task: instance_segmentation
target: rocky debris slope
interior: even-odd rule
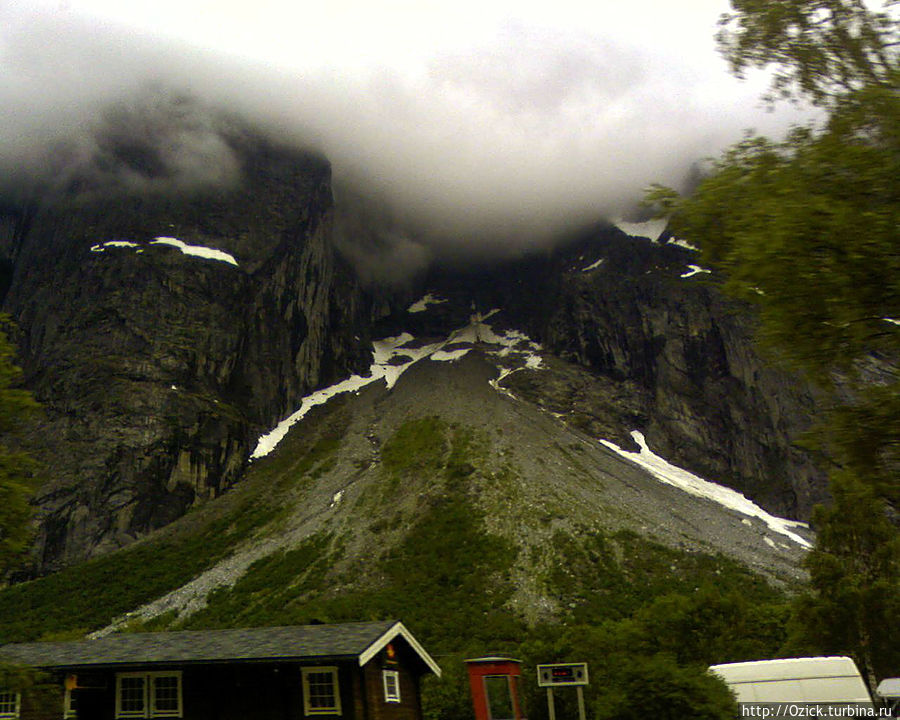
[[[717,277],[697,265],[696,253],[681,244],[630,237],[613,226],[597,226],[577,236],[555,250],[490,267],[435,272],[427,288],[447,302],[420,316],[423,330],[437,332],[440,325],[457,322],[473,301],[482,308],[503,307],[505,325],[525,332],[549,351],[551,372],[534,375],[515,374],[503,382],[517,394],[559,415],[591,436],[608,438],[637,451],[629,432],[639,429],[664,456],[706,478],[734,487],[777,514],[806,519],[813,505],[825,499],[825,476],[796,444],[815,416],[816,399],[812,386],[797,376],[777,369],[753,347],[751,309],[726,300],[717,288]]]
[[[427,343],[408,332],[394,340],[390,354],[402,370],[395,378],[381,375],[349,392],[334,391],[326,402],[312,406],[268,452],[252,464],[243,493],[263,492],[262,488],[278,487],[278,520],[234,548],[234,552],[186,584],[119,619],[105,631],[158,617],[181,624],[206,608],[213,592],[218,603],[237,582],[292,552],[303,558],[303,548],[315,539],[329,539],[317,552],[328,559],[305,585],[298,580],[308,568],[294,567],[298,604],[320,597],[338,597],[384,583],[378,567],[396,553],[405,536],[451,493],[462,493],[471,500],[493,541],[514,548],[515,563],[505,571],[513,609],[531,622],[551,621],[570,611],[559,589],[548,578],[559,572],[584,572],[584,567],[569,568],[562,549],[597,536],[618,537],[618,552],[627,553],[631,535],[659,543],[681,553],[724,557],[737,561],[777,584],[791,585],[803,576],[798,563],[808,545],[806,531],[795,523],[782,523],[754,509],[753,514],[737,511],[714,499],[716,493],[692,494],[666,482],[605,444],[589,437],[530,402],[514,397],[497,382],[500,376],[530,376],[550,372],[534,359],[543,355],[528,339],[499,333],[487,322],[500,319],[498,314],[459,329],[442,343]]]
[[[279,147],[246,130],[232,126],[223,136],[235,160],[238,175],[224,187],[110,189],[45,196],[36,204],[5,213],[3,247],[14,271],[3,307],[20,327],[19,346],[27,384],[44,406],[45,418],[35,442],[47,480],[37,500],[40,511],[39,564],[44,571],[109,550],[177,518],[194,505],[221,492],[239,478],[260,429],[270,426],[316,385],[352,369],[360,360],[348,335],[366,310],[352,278],[332,250],[330,166],[320,156]]]

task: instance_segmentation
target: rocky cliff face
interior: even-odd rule
[[[631,447],[630,430],[641,430],[662,455],[704,477],[738,489],[774,513],[806,519],[813,504],[824,500],[825,476],[795,444],[816,414],[813,388],[797,376],[775,369],[753,346],[751,309],[726,300],[718,290],[715,276],[696,267],[697,253],[677,245],[630,237],[615,227],[598,225],[550,252],[460,274],[437,273],[429,280],[437,292],[474,298],[481,307],[501,307],[513,316],[512,323],[553,352],[561,361],[552,373],[537,375],[514,374],[504,381],[516,394],[538,403],[594,437],[605,437]]]
[[[293,409],[299,398],[322,381],[350,370],[359,360],[346,338],[355,313],[366,313],[348,271],[332,251],[330,167],[322,157],[277,147],[247,131],[233,128],[223,136],[237,165],[237,176],[225,187],[113,189],[52,195],[25,209],[7,209],[2,227],[4,248],[14,270],[3,307],[20,327],[19,347],[27,384],[44,406],[45,418],[34,440],[47,480],[37,500],[40,510],[39,561],[44,571],[106,551],[169,522],[194,505],[221,492],[239,477],[260,431]]]
[[[612,226],[595,227],[549,251],[477,267],[437,267],[422,283],[448,301],[422,313],[408,313],[368,278],[362,291],[355,274],[335,252],[329,163],[320,156],[280,147],[234,124],[215,136],[217,158],[227,150],[227,172],[209,172],[216,184],[159,182],[169,171],[149,150],[117,136],[106,139],[105,153],[128,170],[110,173],[102,162],[85,178],[67,176],[64,189],[0,207],[0,250],[4,264],[5,309],[20,326],[19,345],[27,383],[45,407],[45,419],[33,440],[47,480],[39,495],[38,569],[45,572],[124,545],[217,495],[241,478],[259,434],[296,409],[308,392],[355,372],[365,374],[371,360],[371,339],[410,330],[425,341],[468,324],[471,311],[504,308],[500,328],[522,330],[545,347],[543,371],[507,375],[502,385],[588,435],[635,448],[629,432],[640,429],[658,453],[706,478],[735,487],[777,514],[802,518],[823,495],[824,477],[792,443],[815,415],[812,391],[795,377],[770,369],[752,348],[750,313],[720,296],[714,276],[689,267],[697,261],[690,249],[629,237]]]

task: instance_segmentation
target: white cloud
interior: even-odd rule
[[[621,2],[371,2],[356,0],[316,3],[259,0],[253,3],[224,3],[207,0],[61,0],[28,0],[0,9],[0,104],[15,111],[0,128],[0,153],[8,163],[35,156],[55,139],[86,131],[103,105],[154,83],[187,91],[206,101],[240,111],[296,141],[320,146],[333,163],[335,176],[376,188],[408,218],[424,220],[467,243],[474,236],[529,238],[564,224],[620,212],[651,182],[680,183],[692,161],[718,152],[751,126],[775,132],[800,115],[794,109],[768,115],[756,101],[761,84],[742,84],[730,76],[714,48],[715,23],[725,0]]]

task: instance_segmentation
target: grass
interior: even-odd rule
[[[459,638],[521,636],[525,626],[505,606],[513,589],[506,572],[516,558],[516,550],[509,542],[484,530],[484,516],[471,493],[470,480],[485,457],[477,455],[481,446],[471,431],[429,416],[403,423],[382,447],[384,478],[395,491],[417,481],[428,487],[424,506],[409,526],[404,528],[402,513],[386,514],[368,527],[374,538],[397,532],[400,538],[385,553],[351,563],[343,562],[345,538],[317,534],[290,551],[276,553],[253,564],[232,588],[211,594],[208,607],[177,627],[199,628],[254,624],[288,624],[315,621],[332,622],[399,617],[412,625],[423,640],[440,647]]]

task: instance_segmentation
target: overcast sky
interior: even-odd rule
[[[316,144],[330,157],[338,180],[353,178],[382,192],[405,212],[424,214],[462,234],[488,228],[509,239],[570,221],[620,214],[650,182],[680,183],[693,161],[717,153],[749,128],[775,135],[803,114],[787,105],[769,114],[758,100],[766,84],[761,75],[742,82],[729,75],[713,41],[718,15],[728,9],[726,0],[619,0],[463,1],[295,0],[0,0],[0,159],[8,166],[36,156],[55,139],[87,131],[105,105],[152,83],[188,91],[209,102],[239,110],[298,142]]]

